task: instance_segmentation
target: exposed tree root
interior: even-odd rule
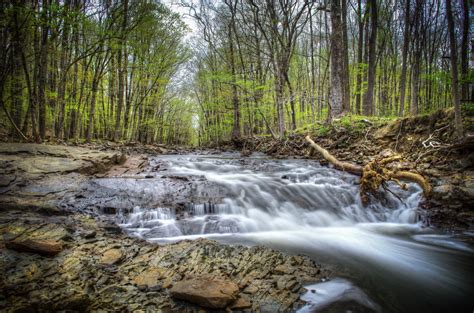
[[[313,155],[314,151],[319,152],[324,158],[338,169],[358,175],[362,176],[360,183],[360,191],[362,202],[368,204],[370,194],[375,194],[381,187],[387,189],[386,182],[391,181],[396,183],[403,189],[407,188],[406,184],[400,181],[408,181],[416,183],[422,188],[425,197],[429,197],[431,191],[431,187],[428,181],[421,175],[412,171],[402,170],[401,163],[403,160],[401,156],[394,154],[390,151],[385,151],[373,160],[362,167],[348,162],[343,162],[338,160],[325,149],[318,145],[308,136],[304,139],[310,144],[311,149],[310,154]]]
[[[311,148],[310,155],[312,155],[315,150],[321,154],[324,158],[326,160],[335,166],[337,169],[349,172],[354,174],[361,175],[363,171],[363,167],[350,163],[346,162],[342,162],[338,160],[325,149],[318,145],[308,136],[306,136],[305,140],[310,144]]]

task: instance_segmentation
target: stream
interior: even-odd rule
[[[330,264],[334,273],[330,280],[307,285],[308,292],[301,297],[308,303],[300,312],[345,312],[350,306],[346,303],[357,303],[361,311],[390,312],[473,312],[473,247],[462,240],[473,236],[473,233],[455,234],[440,233],[426,225],[418,206],[422,199],[421,190],[415,185],[410,184],[407,192],[391,185],[392,193],[385,193],[383,202],[374,200],[368,207],[363,207],[359,195],[358,177],[320,165],[316,161],[291,159],[277,160],[256,153],[246,159],[233,154],[208,155],[162,156],[150,159],[150,179],[122,179],[119,185],[114,178],[97,179],[95,183],[100,187],[121,189],[127,193],[140,192],[142,202],[120,212],[118,219],[121,227],[132,236],[143,238],[151,242],[162,243],[205,237],[227,244],[262,245],[293,254],[304,254],[323,264]],[[172,186],[160,183],[160,176],[177,182]]]

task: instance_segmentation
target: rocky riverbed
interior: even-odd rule
[[[132,193],[128,194],[119,189],[110,190],[93,181],[98,178],[129,177],[152,180],[150,184],[175,184],[170,193],[174,205],[180,205],[179,193],[185,192],[189,182],[179,177],[153,177],[153,168],[160,164],[149,164],[146,156],[137,155],[127,158],[120,152],[101,152],[82,148],[25,144],[1,144],[0,149],[0,233],[2,237],[0,244],[0,310],[9,312],[92,311],[98,312],[109,311],[149,312],[161,311],[198,311],[204,308],[221,310],[270,312],[294,310],[302,305],[300,295],[305,291],[302,285],[321,281],[331,276],[331,271],[304,256],[285,254],[268,248],[221,245],[214,241],[203,239],[164,245],[155,245],[126,235],[115,223],[116,210],[135,204],[139,201],[154,201]]]

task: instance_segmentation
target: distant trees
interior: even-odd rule
[[[26,135],[34,137],[38,141],[50,138],[73,139],[83,138],[90,141],[96,138],[105,138],[117,140],[141,140],[145,142],[187,142],[190,129],[183,129],[180,125],[190,125],[193,113],[177,114],[170,109],[169,84],[178,67],[186,61],[189,55],[182,40],[187,30],[180,17],[156,1],[108,0],[92,2],[83,0],[40,0],[18,1],[1,1],[2,62],[1,100],[5,115],[10,115],[12,121],[4,124],[12,128],[12,136]]]
[[[278,1],[270,0],[227,0],[222,4],[203,1],[187,4],[204,32],[207,45],[199,46],[197,74],[195,78],[195,90],[199,103],[199,127],[202,141],[220,142],[235,134],[236,117],[242,124],[242,135],[269,134],[275,136],[275,128],[280,136],[288,129],[293,130],[317,119],[329,119],[348,113],[382,116],[403,116],[407,114],[418,114],[452,106],[453,82],[445,56],[449,48],[445,0],[417,0],[395,1],[373,0]],[[466,36],[469,32],[466,1],[451,1],[454,16],[454,32],[464,36],[455,36],[456,51],[461,54],[461,62],[454,61],[457,67],[461,64],[462,78],[461,86],[463,97],[467,93],[470,76],[466,65],[467,55]],[[235,112],[236,105],[227,106],[232,103],[239,103],[239,115]],[[225,30],[225,25],[235,25],[230,32]],[[235,66],[221,66],[233,62]]]
[[[190,40],[184,40],[190,31],[180,17],[158,1],[120,0],[33,0],[23,1],[0,1],[0,121],[12,137],[38,141],[50,139],[79,140],[103,139],[170,143],[209,142],[218,143],[231,139],[238,141],[244,136],[265,135],[277,137],[321,120],[326,122],[345,114],[359,114],[379,116],[399,116],[418,114],[455,106],[457,131],[462,135],[461,104],[473,96],[470,87],[473,75],[468,66],[470,31],[468,1],[424,0],[389,1],[385,0],[263,0],[181,1],[198,28]]]

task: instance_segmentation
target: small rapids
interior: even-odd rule
[[[418,205],[422,198],[421,191],[416,185],[410,184],[407,192],[391,185],[393,193],[385,193],[382,201],[374,201],[367,207],[362,206],[359,194],[359,177],[320,165],[316,162],[307,160],[273,160],[260,155],[249,158],[238,158],[234,155],[193,156],[164,156],[154,160],[160,164],[158,174],[189,179],[190,192],[181,208],[137,206],[121,217],[121,225],[129,234],[160,243],[205,237],[229,244],[263,245],[291,253],[308,255],[318,261],[336,265],[340,278],[323,284],[325,295],[307,294],[308,304],[301,312],[319,311],[335,302],[356,302],[370,312],[456,312],[460,309],[473,309],[472,270],[473,249],[455,237],[437,233],[423,225]]]

